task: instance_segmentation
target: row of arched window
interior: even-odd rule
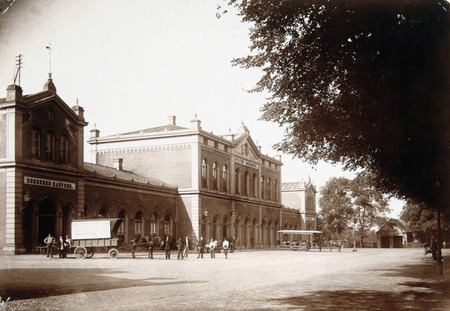
[[[256,198],[258,197],[258,182],[261,190],[261,199],[268,200],[278,201],[279,196],[278,191],[278,183],[277,179],[261,177],[259,181],[258,173],[254,172],[253,173],[246,170],[242,173],[240,168],[236,168],[234,175],[234,190],[237,195],[241,195]],[[216,161],[212,163],[211,178],[209,178],[209,166],[206,158],[202,160],[201,173],[201,187],[205,189],[209,189],[224,192],[228,192],[228,176],[229,174],[227,165],[222,165],[219,169],[219,165]]]
[[[39,159],[51,162],[58,162],[64,164],[68,164],[69,160],[68,158],[69,150],[69,140],[67,134],[62,134],[60,140],[57,142],[55,138],[55,133],[49,129],[45,134],[45,148],[44,150],[45,154],[42,158],[42,136],[41,132],[39,128],[35,127],[32,131],[31,150],[31,156],[35,159]]]

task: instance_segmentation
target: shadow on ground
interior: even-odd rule
[[[165,279],[155,278],[137,280],[113,277],[106,274],[113,274],[117,275],[117,270],[98,269],[83,269],[12,269],[8,270],[0,270],[0,296],[4,298],[10,297],[14,300],[18,300],[45,297],[69,294],[128,288],[138,286],[159,286],[179,284],[183,284],[187,282],[169,278]],[[192,279],[189,283],[193,283]]]
[[[433,261],[422,261],[415,265],[406,265],[401,268],[393,269],[371,270],[372,273],[380,275],[382,283],[384,277],[389,278],[398,278],[399,282],[395,285],[408,288],[405,290],[381,291],[377,289],[377,284],[374,284],[374,290],[347,290],[325,291],[315,291],[302,295],[272,300],[271,301],[285,309],[310,310],[450,310],[450,265],[444,267],[444,277],[440,277],[437,264]]]

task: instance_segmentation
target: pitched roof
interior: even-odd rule
[[[91,175],[99,177],[107,178],[111,179],[112,178],[125,182],[136,183],[168,188],[176,189],[177,187],[172,185],[166,184],[159,180],[152,178],[147,177],[123,170],[118,170],[114,168],[85,162],[84,167],[85,172]]]

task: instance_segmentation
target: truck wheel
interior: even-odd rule
[[[116,249],[113,248],[109,250],[108,253],[109,257],[112,259],[117,259],[119,255],[119,251]]]
[[[84,259],[86,257],[87,253],[87,251],[85,247],[79,246],[75,248],[74,253],[74,254],[77,259]]]

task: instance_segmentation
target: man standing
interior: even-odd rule
[[[169,236],[166,236],[166,238],[164,244],[165,254],[165,258],[166,260],[170,260],[170,241]]]
[[[202,236],[201,236],[199,241],[197,245],[198,251],[198,255],[197,259],[201,258],[200,257],[200,255],[202,259],[203,257],[204,250],[205,246],[205,243]]]
[[[183,241],[181,237],[177,240],[176,244],[178,252],[177,253],[177,258],[178,260],[183,259]]]
[[[148,257],[149,259],[153,259],[154,242],[154,238],[153,236],[150,240],[148,236],[146,236],[146,241],[148,246],[149,254],[148,252]]]
[[[227,259],[227,255],[229,247],[229,242],[226,237],[223,242],[222,246],[224,250],[225,259]]]
[[[45,245],[46,243],[47,253],[47,258],[49,258],[49,254],[52,258],[53,256],[53,251],[54,237],[50,234],[52,233],[48,233],[48,235],[44,240]]]
[[[57,243],[59,254],[59,258],[61,258],[61,259],[65,257],[65,245],[64,240],[62,236],[60,236],[58,241]]]
[[[213,240],[212,238],[209,244],[210,251],[211,257],[211,259],[215,259],[215,252],[216,244]]]
[[[183,253],[183,257],[186,258],[188,257],[189,247],[189,240],[188,236],[186,236],[184,246]]]

